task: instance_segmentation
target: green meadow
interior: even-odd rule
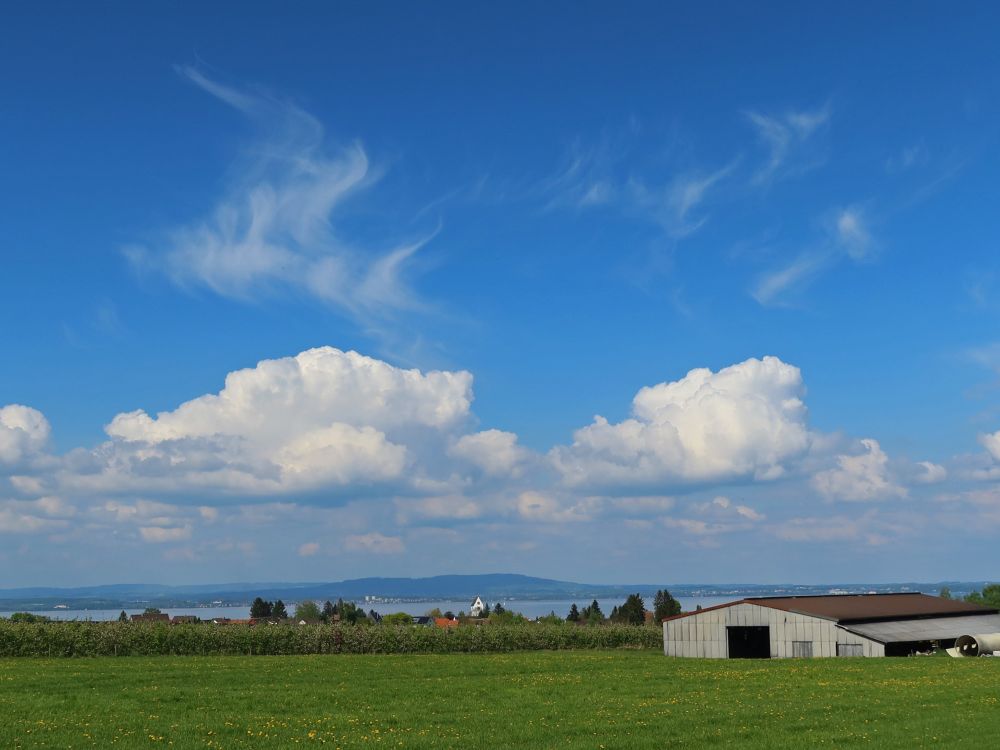
[[[918,748],[927,747],[995,747],[1000,735],[1000,659],[950,659],[946,658],[719,661],[671,659],[653,651],[620,650],[488,654],[332,655],[260,657],[133,657],[69,659],[0,659],[0,748],[173,747],[251,748],[323,745],[344,748],[501,748],[826,747]]]

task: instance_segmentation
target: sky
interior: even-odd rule
[[[7,9],[0,43],[0,586],[221,582],[508,572],[595,583],[816,583],[1000,579],[1000,269],[996,177],[1000,163],[1000,65],[994,52],[1000,18],[993,4],[910,3],[905,9],[856,3],[456,3],[166,3],[85,5],[45,2]]]

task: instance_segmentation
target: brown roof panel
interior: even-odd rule
[[[997,613],[995,609],[958,600],[946,599],[919,593],[902,593],[748,598],[745,602],[842,622],[902,619],[925,617]]]

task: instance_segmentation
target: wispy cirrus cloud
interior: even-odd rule
[[[797,257],[785,265],[762,274],[751,289],[751,295],[760,304],[766,306],[780,303],[788,291],[802,287],[829,266],[830,260],[824,253],[808,252]]]
[[[378,178],[361,143],[331,144],[320,121],[298,106],[261,93],[250,93],[215,82],[193,67],[177,69],[186,80],[244,115],[257,129],[259,136],[235,166],[225,191],[205,217],[163,232],[160,240],[148,246],[131,246],[124,252],[136,267],[164,274],[177,285],[189,288],[204,288],[225,297],[253,301],[264,295],[287,292],[307,295],[361,320],[376,320],[400,310],[415,310],[425,306],[406,280],[412,258],[427,238],[389,242],[378,250],[353,243],[338,230],[335,220],[349,202],[371,188]]]
[[[530,197],[545,199],[545,210],[560,209],[584,210],[604,208],[614,210],[634,219],[660,226],[674,240],[696,233],[707,221],[707,214],[698,215],[698,210],[725,181],[735,177],[742,159],[738,155],[719,168],[707,168],[688,159],[659,154],[653,158],[636,138],[640,129],[634,120],[625,133],[616,138],[605,135],[589,145],[577,140],[573,143],[560,167],[552,174],[521,193]]]
[[[699,230],[708,220],[708,214],[695,215],[711,193],[722,182],[733,175],[739,163],[739,158],[716,170],[708,172],[698,171],[686,172],[675,177],[666,186],[656,187],[635,179],[629,182],[630,192],[637,205],[665,229],[670,236],[678,238],[692,234]]]
[[[811,248],[800,253],[789,261],[758,276],[749,292],[760,304],[765,306],[786,304],[793,295],[806,287],[819,276],[846,260],[860,264],[871,260],[876,254],[878,246],[870,227],[871,222],[867,211],[858,205],[851,205],[830,212],[822,223],[824,232]]]
[[[831,116],[831,106],[829,102],[817,110],[792,110],[776,115],[751,110],[744,114],[755,130],[759,140],[767,152],[765,162],[752,176],[752,183],[759,186],[766,185],[783,178],[798,175],[820,164],[822,159],[813,146],[812,142],[815,135],[827,125]]]

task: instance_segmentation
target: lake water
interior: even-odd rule
[[[468,611],[470,601],[457,601],[387,602],[357,602],[366,612],[371,608],[383,615],[398,612],[421,616],[433,608],[451,612]],[[521,613],[530,618],[546,615],[553,611],[561,617],[565,617],[574,601],[570,600],[500,600],[505,608]],[[249,617],[249,607],[216,607],[168,608],[162,610],[172,616],[193,615],[204,620],[216,618],[245,619]],[[50,610],[32,610],[33,614],[43,615],[56,620],[84,620],[102,621],[118,619],[121,609],[106,610],[102,609],[89,610],[54,609]],[[691,611],[700,606],[704,608],[741,598],[737,596],[707,596],[703,597],[677,597],[684,611]],[[606,617],[614,607],[621,605],[624,600],[598,599],[599,604]],[[579,609],[590,604],[590,600],[575,600]],[[125,609],[128,615],[141,613],[143,609]],[[287,606],[290,613],[294,612],[294,603],[288,601]],[[645,601],[647,607],[652,608],[652,597],[647,597]],[[13,612],[0,611],[0,617],[9,617]],[[491,606],[495,603],[489,600]]]

